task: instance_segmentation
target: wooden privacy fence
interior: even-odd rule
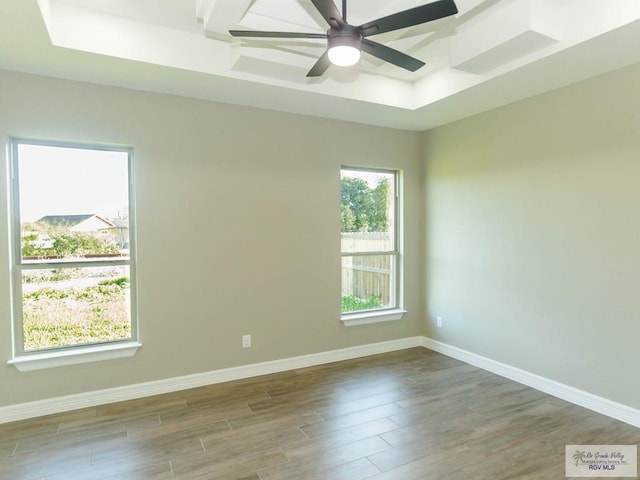
[[[366,300],[372,297],[377,297],[383,306],[390,305],[392,301],[393,289],[393,268],[394,256],[386,254],[378,255],[356,256],[342,256],[342,294],[354,296],[361,299]],[[342,253],[389,251],[393,248],[390,232],[354,232],[352,233],[341,233]]]

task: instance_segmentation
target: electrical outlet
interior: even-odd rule
[[[443,324],[443,318],[440,316],[439,315],[436,319],[436,325],[438,328],[442,328]]]
[[[249,335],[243,335],[242,338],[242,348],[247,348],[251,347],[251,342],[252,342],[250,333]]]

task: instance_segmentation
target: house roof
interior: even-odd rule
[[[102,221],[109,226],[114,226],[113,222],[110,221],[98,215],[94,214],[84,214],[80,215],[51,215],[45,216],[36,221],[39,223],[45,223],[54,226],[65,226],[72,227],[92,218],[95,217]]]

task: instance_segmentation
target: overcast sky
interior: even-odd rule
[[[64,215],[97,214],[111,218],[117,217],[119,212],[128,208],[128,152],[52,147],[20,144],[18,152],[20,210],[21,222],[33,222],[46,215]]]

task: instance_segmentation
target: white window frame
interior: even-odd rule
[[[11,211],[10,215],[11,247],[11,278],[13,357],[7,363],[14,366],[20,371],[26,371],[133,356],[141,345],[138,338],[136,272],[136,248],[133,170],[133,149],[129,147],[121,147],[84,143],[66,142],[19,138],[10,138],[10,197]],[[23,263],[21,241],[19,174],[19,161],[18,150],[20,145],[36,145],[57,148],[74,148],[88,150],[122,152],[127,154],[128,160],[129,233],[129,259],[103,260],[41,262],[34,264]],[[130,307],[131,337],[127,339],[57,347],[30,351],[24,350],[22,274],[26,270],[31,270],[52,268],[97,267],[101,266],[128,266],[130,277]]]
[[[398,169],[389,169],[374,167],[358,167],[343,165],[340,170],[341,175],[343,170],[390,174],[394,175],[394,243],[395,249],[390,251],[356,252],[341,252],[341,260],[346,257],[384,255],[390,255],[395,259],[392,294],[394,300],[392,306],[378,309],[341,313],[341,321],[346,327],[399,320],[408,312],[403,307],[403,257],[402,253],[403,245],[403,206],[402,183],[402,171]]]

